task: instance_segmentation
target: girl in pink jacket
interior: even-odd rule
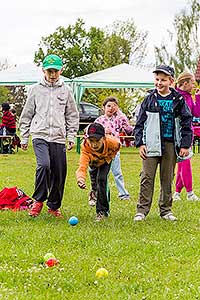
[[[193,116],[196,117],[200,117],[200,90],[196,90],[195,99],[193,100],[191,93],[195,86],[195,79],[194,75],[188,72],[184,72],[179,75],[179,76],[177,80],[177,91],[184,97],[187,104],[190,109]],[[187,194],[187,199],[195,201],[200,199],[197,196],[193,191],[192,182],[192,174],[191,159],[187,159],[178,163],[177,173],[176,178],[176,190],[173,196],[173,200],[181,200],[180,194],[183,188],[184,187],[185,187]]]

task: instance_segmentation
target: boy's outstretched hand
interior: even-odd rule
[[[77,181],[78,186],[82,189],[85,189],[86,187],[85,181],[82,179],[81,179]]]

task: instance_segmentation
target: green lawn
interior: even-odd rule
[[[131,195],[132,201],[120,201],[117,196],[117,191],[111,174],[110,176],[111,198],[111,217],[101,223],[95,223],[95,209],[89,207],[87,201],[89,188],[85,191],[80,190],[76,185],[75,177],[79,156],[74,150],[68,154],[68,175],[62,209],[66,219],[61,220],[48,215],[46,206],[38,218],[31,219],[25,211],[18,212],[6,211],[1,212],[0,238],[0,299],[40,299],[68,299],[73,300],[92,299],[125,299],[149,299],[153,300],[168,299],[200,299],[199,271],[200,267],[200,202],[187,202],[185,190],[182,196],[182,200],[174,203],[173,211],[178,218],[178,222],[172,223],[160,219],[158,215],[157,200],[159,192],[158,179],[156,182],[154,202],[150,213],[145,222],[133,223],[133,217],[135,212],[139,185],[139,178],[141,163],[137,150],[130,148],[123,148],[121,152],[122,167],[127,188]],[[20,151],[13,155],[0,155],[0,188],[16,186],[24,190],[28,195],[32,195],[34,184],[35,160],[31,147],[27,152]],[[199,158],[199,153],[192,158],[193,170],[194,190],[200,197]],[[48,252],[52,252],[60,261],[60,267],[46,268],[41,264],[42,257]],[[109,272],[108,278],[98,280],[95,276],[96,270],[101,267],[106,268]],[[73,215],[78,216],[79,224],[73,228],[67,223],[68,218]]]

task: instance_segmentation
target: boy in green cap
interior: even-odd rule
[[[47,200],[48,212],[57,217],[61,217],[60,207],[63,195],[66,176],[67,165],[66,158],[66,137],[68,142],[68,150],[71,150],[74,145],[74,139],[79,127],[79,117],[77,109],[71,90],[63,81],[60,77],[63,69],[63,64],[61,58],[56,55],[52,54],[45,57],[43,61],[43,68],[44,78],[38,83],[30,87],[26,103],[20,117],[19,125],[22,139],[21,146],[22,150],[27,150],[28,144],[29,136],[32,135],[33,146],[37,162],[37,166],[35,180],[35,189],[33,195],[35,201],[29,213],[30,216],[37,217],[40,213],[42,209],[44,200]]]

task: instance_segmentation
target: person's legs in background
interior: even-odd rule
[[[125,187],[124,180],[122,173],[121,166],[120,156],[120,152],[119,151],[113,160],[111,166],[111,170],[113,174],[115,181],[117,189],[118,189],[119,197],[122,200],[129,200],[130,198],[129,192],[127,191]]]
[[[195,193],[193,192],[192,173],[191,159],[188,159],[178,163],[177,173],[176,180],[176,191],[173,196],[173,200],[180,200],[180,194],[183,187],[185,187],[187,194],[187,199],[190,200],[195,201],[199,200],[199,199]]]

